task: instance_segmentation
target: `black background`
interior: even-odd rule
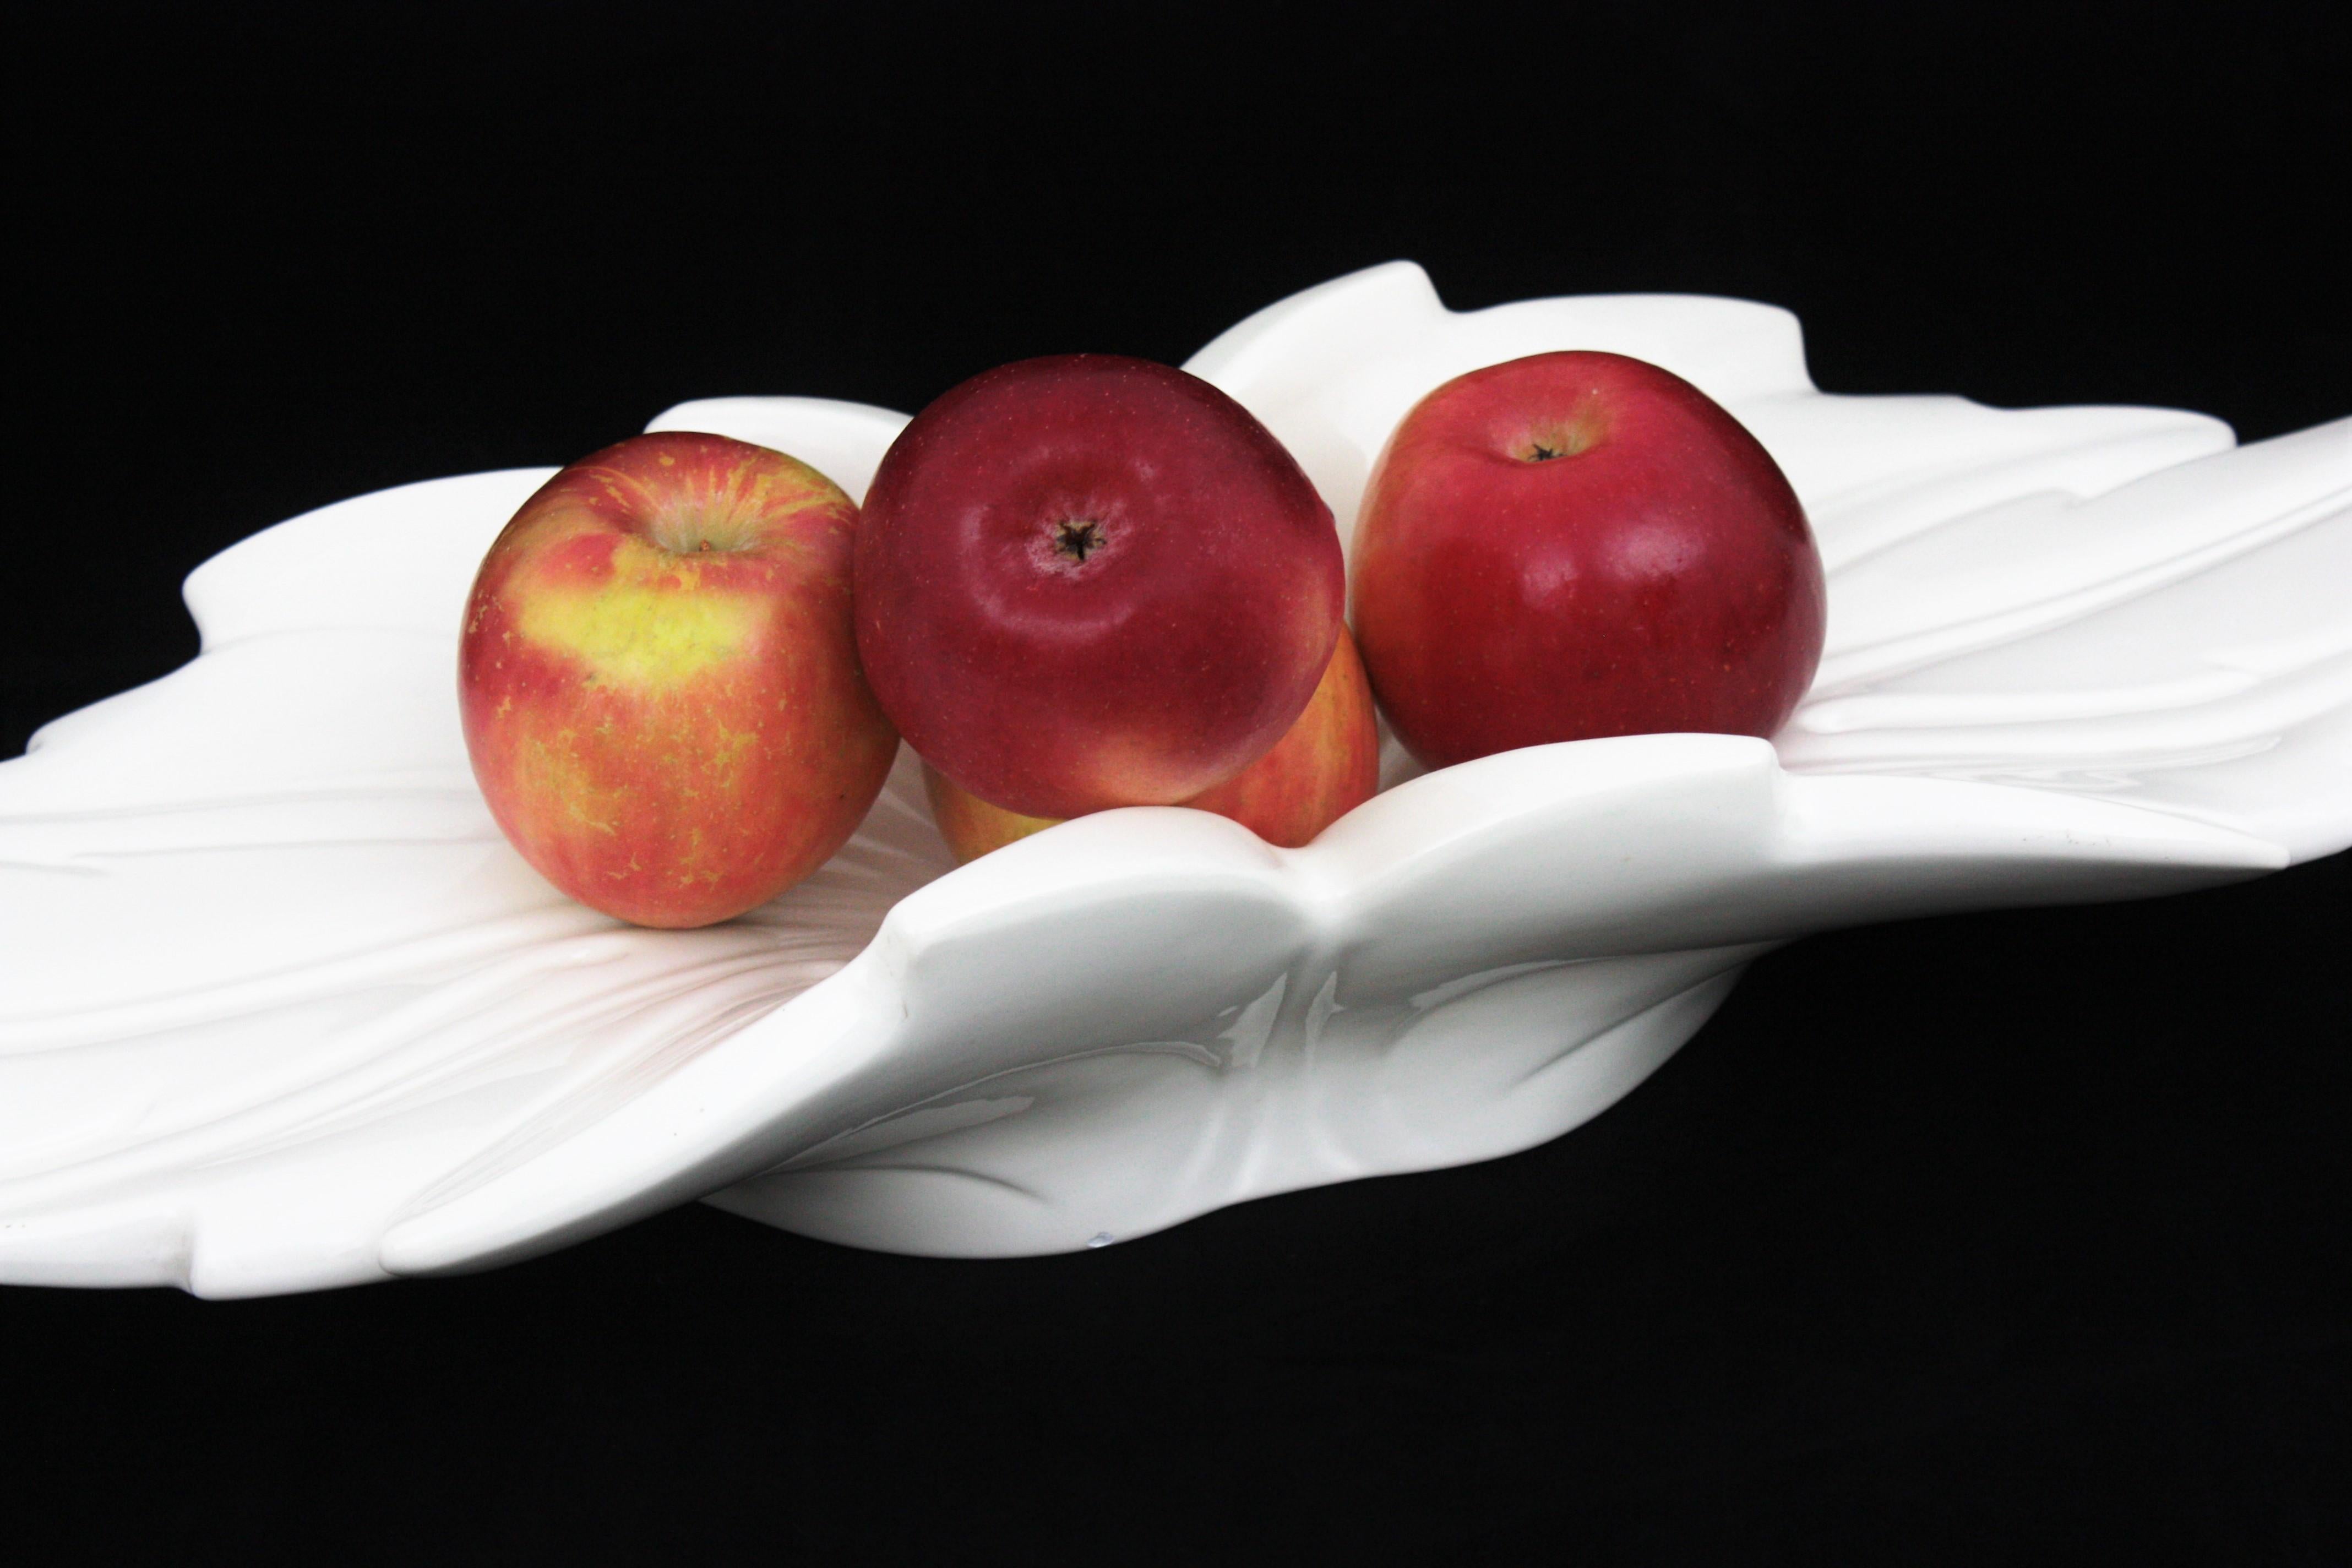
[[[2084,1558],[2207,1563],[2343,1562],[2352,1353],[2346,856],[2252,884],[2143,904],[1939,920],[1811,940],[1765,960],[1681,1057],[1587,1130],[1511,1160],[1264,1201],[1099,1254],[984,1265],[917,1261],[817,1245],[696,1206],[494,1275],[209,1305],[170,1292],[0,1291],[0,1427],[8,1537],[61,1526],[39,1560],[606,1560],[1351,1558],[1738,1563]],[[1417,258],[1456,309],[1570,291],[1692,290],[1772,300],[1803,317],[1816,381],[1834,392],[1957,391],[1992,404],[2145,402],[2211,411],[2252,440],[2352,413],[2345,50],[2314,7],[1906,8],[1772,16],[1562,4],[1309,10],[1268,3],[1232,26],[1180,8],[646,7],[623,17],[552,5],[81,8],[11,32],[14,395],[0,583],[0,757],[51,716],[169,670],[196,651],[176,585],[219,548],[302,509],[408,479],[575,458],[689,396],[793,391],[912,408],[1004,359],[1090,348],[1177,361],[1252,309],[1365,264]]]

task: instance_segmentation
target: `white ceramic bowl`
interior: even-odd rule
[[[1398,263],[1330,282],[1252,316],[1191,361],[1289,444],[1349,530],[1370,459],[1412,400],[1462,370],[1549,348],[1607,348],[1664,363],[1721,400],[1772,449],[1807,503],[1831,574],[1829,647],[1809,700],[1776,741],[1665,734],[1535,748],[1419,777],[1391,747],[1382,794],[1301,851],[1275,850],[1224,819],[1169,808],[1083,818],[953,870],[906,757],[858,837],[813,879],[738,923],[689,933],[635,931],[566,901],[507,848],[472,785],[455,713],[457,612],[488,542],[549,469],[466,476],[360,497],[282,523],[207,562],[186,584],[204,652],[177,673],[51,723],[0,780],[0,1279],[257,1294],[483,1266],[551,1248],[695,1196],[800,1232],[866,1247],[961,1257],[1042,1253],[1129,1239],[1242,1199],[1320,1183],[1482,1160],[1550,1139],[1608,1107],[1695,1032],[1757,953],[1807,931],[1934,910],[2146,895],[2252,875],[2352,844],[2352,420],[2241,449],[2214,419],[2147,408],[1988,409],[1957,398],[1825,396],[1809,384],[1794,318],[1749,302],[1662,295],[1560,299],[1451,314],[1416,267]],[[655,420],[781,447],[861,493],[904,416],[817,399],[690,403]]]

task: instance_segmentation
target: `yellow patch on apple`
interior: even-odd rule
[[[522,600],[516,624],[524,638],[550,651],[565,654],[591,667],[600,679],[628,687],[673,686],[725,665],[759,634],[764,616],[762,605],[734,595],[700,592],[700,574],[692,563],[625,537],[614,550],[614,578],[594,589],[545,589]]]

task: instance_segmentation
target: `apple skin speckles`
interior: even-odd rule
[[[808,875],[845,843],[880,792],[898,739],[866,686],[856,658],[849,591],[857,510],[830,479],[783,454],[714,435],[664,433],[635,437],[566,468],[525,503],[488,551],[469,595],[459,647],[460,713],[473,771],[499,828],[533,868],[579,901],[641,926],[692,928],[742,914]]]

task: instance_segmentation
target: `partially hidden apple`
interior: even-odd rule
[[[1352,638],[1343,630],[1307,706],[1275,746],[1233,778],[1180,805],[1228,816],[1278,847],[1300,847],[1378,790],[1379,738],[1370,692]],[[958,786],[926,763],[925,781],[936,822],[959,860],[965,862],[1055,824],[1055,819],[1026,816],[990,805]]]
[[[1017,815],[1056,819],[1119,805],[1179,804],[1228,781],[1276,743],[1305,708],[1328,661],[1346,606],[1343,559],[1331,514],[1288,451],[1238,404],[1205,382],[1166,365],[1120,356],[1081,354],[1027,360],[989,371],[943,394],[908,425],[885,456],[865,502],[855,558],[858,652],[881,705],[918,753],[963,790]]]
[[[822,865],[853,832],[880,791],[898,742],[856,660],[850,593],[856,508],[826,477],[779,452],[709,434],[657,433],[629,439],[565,468],[525,503],[492,544],[474,583],[463,621],[459,664],[460,715],[474,772],[499,828],[533,868],[579,901],[642,926],[694,927],[725,920],[762,903]]]
[[[1522,746],[1636,732],[1706,731],[1769,736],[1787,718],[1811,682],[1822,650],[1826,604],[1822,563],[1801,504],[1780,468],[1747,428],[1695,386],[1654,364],[1612,353],[1561,351],[1512,361],[1455,377],[1422,398],[1391,436],[1369,480],[1351,558],[1352,618],[1376,697],[1404,745],[1433,768]]]

